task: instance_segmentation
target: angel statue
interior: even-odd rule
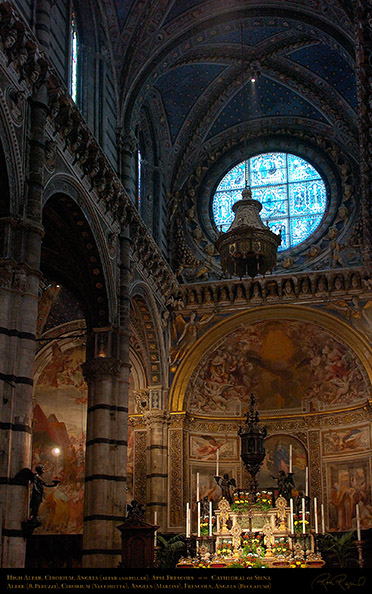
[[[28,468],[25,468],[18,472],[14,480],[15,482],[27,485],[32,482],[33,486],[29,507],[29,517],[26,523],[28,526],[27,530],[28,534],[32,534],[33,530],[37,527],[41,525],[40,521],[38,519],[38,513],[41,502],[42,503],[44,492],[44,487],[54,487],[58,485],[60,481],[58,479],[54,479],[52,483],[48,484],[43,480],[42,476],[44,472],[44,468],[41,464],[35,467],[35,472]]]
[[[236,482],[234,478],[229,478],[229,475],[227,473],[222,476],[224,477],[216,476],[215,475],[215,479],[222,492],[222,497],[225,498],[231,505],[233,502],[233,498],[231,490],[231,488],[236,488]]]
[[[181,314],[177,315],[175,321],[173,330],[175,335],[179,334],[177,341],[171,356],[171,365],[179,362],[188,349],[197,341],[199,334],[199,329],[210,321],[214,316],[214,312],[210,315],[205,315],[199,320],[197,320],[197,311],[192,311],[188,321],[185,320]]]

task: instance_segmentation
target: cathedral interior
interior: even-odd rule
[[[372,407],[372,216],[372,2],[365,0],[17,0],[0,2],[0,383],[2,391],[0,427],[1,568],[46,567],[117,568],[122,554],[120,527],[133,500],[144,506],[146,520],[166,536],[184,533],[187,504],[195,521],[196,493],[217,505],[222,492],[214,476],[227,474],[245,489],[250,476],[242,461],[238,433],[254,393],[261,422],[266,425],[265,457],[258,474],[259,489],[271,489],[280,470],[288,474],[291,461],[296,493],[306,492],[323,507],[325,532],[338,535],[359,529],[366,543],[372,531],[371,451]],[[227,255],[233,266],[226,270],[219,247],[235,220],[233,208],[247,188],[264,233],[279,240],[272,265],[242,274],[236,267],[238,254],[230,243]],[[27,540],[22,528],[29,515],[30,484],[16,478],[22,470],[43,466],[45,486],[35,530]]]

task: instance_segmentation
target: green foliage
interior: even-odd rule
[[[186,554],[185,534],[180,534],[168,536],[162,535],[158,533],[157,536],[157,547],[158,547],[156,555],[157,566],[160,568],[174,568],[176,565],[180,557]]]
[[[355,561],[356,557],[355,537],[353,532],[346,532],[341,534],[326,533],[326,534],[319,536],[319,545],[323,556],[328,558],[329,563],[337,567],[348,567],[352,561]]]

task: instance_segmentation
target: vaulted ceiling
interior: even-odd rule
[[[161,159],[168,172],[169,185],[181,185],[205,153],[221,145],[246,129],[271,128],[274,132],[283,127],[310,129],[330,137],[357,159],[357,92],[355,66],[352,2],[337,0],[285,0],[104,0],[114,49],[121,96],[120,101],[122,119],[134,129],[144,105],[151,115],[156,134],[166,149]],[[254,72],[259,75],[254,84],[249,80]]]

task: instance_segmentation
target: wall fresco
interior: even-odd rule
[[[356,531],[356,504],[359,503],[361,530],[372,528],[372,511],[371,490],[370,486],[371,482],[369,461],[360,459],[341,462],[336,461],[328,464],[327,471],[327,478],[329,521],[329,530],[338,532],[343,531]]]
[[[87,399],[87,387],[82,374],[81,365],[85,359],[85,350],[83,346],[75,346],[64,350],[57,341],[52,343],[51,352],[38,378],[34,394],[32,460],[33,468],[40,463],[45,467],[45,481],[47,482],[56,477],[61,481],[56,488],[45,489],[44,499],[39,510],[39,515],[42,526],[35,532],[41,534],[77,534],[82,532],[83,524],[84,482]],[[59,448],[59,455],[55,453],[55,448]]]
[[[322,438],[322,447],[324,455],[341,454],[348,454],[353,452],[362,451],[370,448],[370,431],[368,426],[361,427],[356,426],[338,429],[331,429],[323,433]]]

